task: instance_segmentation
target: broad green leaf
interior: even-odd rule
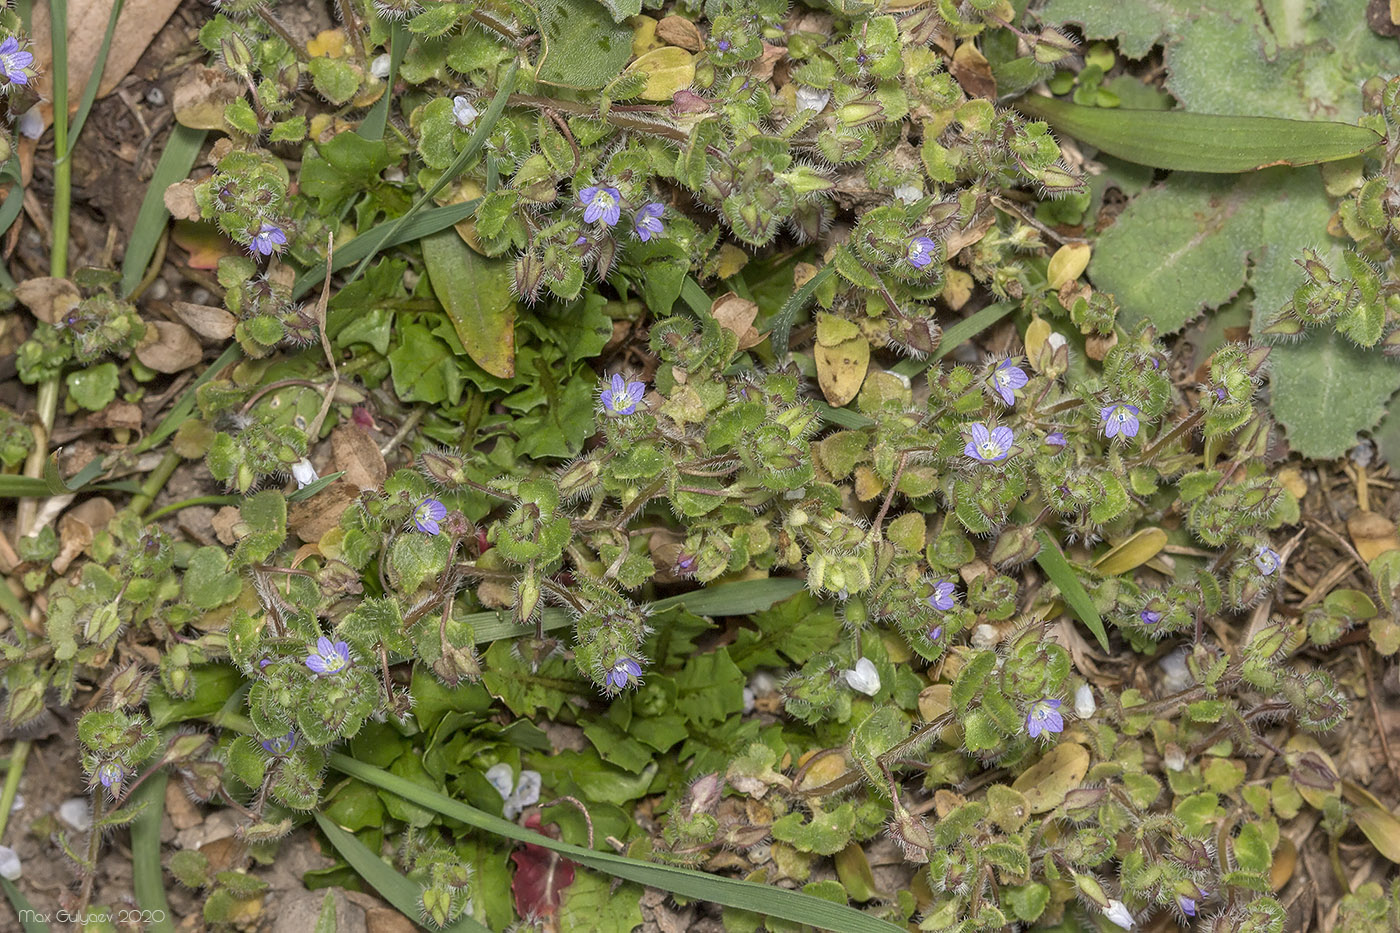
[[[1377,352],[1363,350],[1337,334],[1315,334],[1298,343],[1273,346],[1270,356],[1270,376],[1272,407],[1276,417],[1286,430],[1291,447],[1309,457],[1328,458],[1341,456],[1357,443],[1358,432],[1374,428],[1386,413],[1390,398],[1400,387],[1400,365]]]
[[[560,929],[585,933],[615,933],[632,930],[643,922],[639,901],[642,890],[635,885],[623,884],[614,892],[607,878],[588,872],[577,872],[573,881],[564,891],[560,909]]]
[[[189,720],[206,718],[220,711],[243,683],[242,674],[235,668],[226,664],[212,664],[196,667],[190,672],[194,685],[194,694],[188,699],[172,699],[159,684],[153,685],[148,696],[148,704],[153,724],[158,728]]]
[[[1015,102],[1018,109],[1046,121],[1056,129],[1118,158],[1158,168],[1211,173],[1240,173],[1277,165],[1301,166],[1344,159],[1364,153],[1383,142],[1377,134],[1366,128],[1343,123],[1169,111],[1089,107],[1031,94]]]
[[[515,375],[514,330],[516,303],[512,293],[513,273],[510,261],[506,259],[488,259],[471,250],[453,230],[444,230],[423,239],[421,244],[424,260],[434,292],[443,306],[467,354],[486,371],[501,378],[511,378]]]
[[[621,72],[631,57],[632,30],[628,26],[614,22],[609,10],[595,0],[541,0],[538,9],[542,50],[535,77],[542,83],[585,90],[603,87]]]

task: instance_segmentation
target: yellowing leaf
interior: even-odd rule
[[[1057,291],[1066,283],[1076,280],[1087,268],[1093,249],[1087,244],[1065,244],[1058,249],[1049,261],[1047,276],[1050,287]]]
[[[827,347],[833,347],[860,336],[859,327],[853,322],[830,314],[820,314],[817,320],[816,338],[819,345]]]
[[[469,356],[486,371],[501,378],[514,377],[514,331],[515,301],[511,291],[513,272],[509,260],[484,258],[469,250],[455,231],[443,230],[421,240],[425,264],[435,293],[447,312],[459,340]]]
[[[721,279],[727,279],[741,271],[748,262],[750,256],[745,251],[729,243],[725,243],[720,246],[716,271],[716,276]]]
[[[642,99],[653,101],[670,101],[676,92],[692,85],[695,79],[695,65],[693,56],[686,50],[674,47],[655,48],[641,56],[627,68],[627,72],[638,72],[646,75],[646,83],[640,95]]]
[[[1034,765],[1022,773],[1011,787],[1026,797],[1032,814],[1044,813],[1060,805],[1071,791],[1078,788],[1088,770],[1090,758],[1088,751],[1081,745],[1066,742],[1056,746]]]
[[[344,32],[338,28],[322,31],[313,39],[307,42],[307,51],[309,56],[314,58],[321,57],[340,58],[345,54],[346,46],[346,37]]]
[[[819,385],[829,404],[839,408],[849,403],[858,393],[867,373],[870,357],[869,343],[863,336],[830,347],[819,344],[814,348]]]
[[[1025,350],[1028,362],[1034,370],[1038,372],[1042,370],[1044,364],[1049,359],[1042,357],[1046,342],[1052,332],[1051,326],[1037,315],[1033,317],[1031,322],[1027,327],[1024,339]]]
[[[1114,546],[1095,561],[1095,569],[1105,576],[1116,576],[1127,572],[1146,563],[1158,554],[1167,545],[1168,537],[1166,532],[1159,528],[1153,527],[1141,529],[1123,541]]]
[[[1392,862],[1400,863],[1400,820],[1386,810],[1371,806],[1357,806],[1353,812],[1353,818],[1359,828],[1379,853]]]
[[[952,310],[959,310],[964,306],[971,296],[974,284],[971,275],[963,270],[947,267],[945,271],[945,282],[943,291],[941,296]]]
[[[658,21],[654,18],[646,15],[638,15],[632,19],[633,28],[632,51],[633,55],[639,57],[654,49],[661,47],[665,44],[657,39],[656,34]]]

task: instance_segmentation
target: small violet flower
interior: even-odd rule
[[[919,270],[926,268],[933,260],[936,245],[935,241],[926,236],[919,236],[911,239],[908,244],[906,257],[911,266]]]
[[[992,386],[1007,406],[1012,406],[1015,402],[1015,390],[1022,388],[1028,383],[1028,377],[1024,370],[1017,366],[1015,359],[1007,359],[1000,362],[994,370],[991,377]]]
[[[288,242],[285,232],[279,227],[273,224],[264,222],[259,231],[252,239],[249,245],[250,255],[270,256]]]
[[[935,625],[926,632],[927,639],[931,642],[936,642],[942,637],[943,631],[943,625]]]
[[[585,208],[583,218],[586,223],[594,223],[601,220],[605,225],[611,227],[616,225],[620,220],[621,198],[619,189],[603,186],[589,186],[579,191],[579,199]]]
[[[322,675],[336,674],[348,668],[351,662],[351,656],[348,644],[344,641],[334,642],[322,635],[318,640],[316,650],[307,656],[305,663],[314,673]]]
[[[1186,895],[1178,894],[1176,897],[1177,906],[1185,917],[1195,917],[1197,914],[1197,904],[1195,899]]]
[[[422,501],[415,509],[412,516],[414,527],[420,532],[434,536],[438,535],[441,530],[440,523],[446,518],[447,512],[446,506],[438,500],[430,497]]]
[[[101,784],[106,788],[120,787],[125,777],[125,771],[120,763],[113,761],[107,761],[98,767],[96,775]]]
[[[640,683],[642,669],[639,661],[627,656],[622,656],[617,659],[604,677],[604,686],[611,691],[618,691]]]
[[[1146,625],[1150,626],[1160,622],[1164,615],[1161,611],[1145,608],[1139,614],[1140,620]]]
[[[731,43],[726,39],[719,39],[716,44],[716,49],[721,52],[727,52],[731,47]]]
[[[1061,432],[1054,432],[1044,437],[1044,443],[1049,446],[1059,449],[1065,448],[1067,441],[1065,435]]]
[[[854,668],[843,671],[843,676],[848,686],[852,689],[868,696],[873,696],[880,691],[881,683],[879,674],[874,664],[867,658],[861,657],[855,664]]]
[[[1064,728],[1064,719],[1059,710],[1062,704],[1060,700],[1048,698],[1044,698],[1034,703],[1026,719],[1028,735],[1033,738],[1037,738],[1044,733],[1061,733]]]
[[[952,610],[955,604],[955,583],[946,580],[935,583],[933,587],[933,594],[929,596],[927,601],[932,608],[942,611]]]
[[[625,416],[633,413],[641,401],[646,390],[645,382],[625,380],[621,374],[613,374],[609,387],[603,389],[600,397],[605,412],[610,415]]]
[[[452,111],[455,123],[462,129],[469,129],[479,116],[479,112],[465,96],[455,96],[452,102]]]
[[[1123,902],[1115,899],[1110,899],[1104,913],[1105,917],[1116,925],[1125,930],[1132,929],[1135,925],[1135,920],[1131,912]]]
[[[664,204],[653,202],[645,205],[638,210],[634,216],[633,225],[636,235],[644,242],[650,241],[651,237],[664,233],[664,225],[661,219],[664,209]]]
[[[503,762],[495,765],[486,772],[485,777],[503,798],[503,816],[507,819],[514,820],[527,807],[534,805],[539,799],[542,781],[540,772],[522,769],[518,781],[514,779],[513,771],[510,764]]]
[[[282,736],[278,736],[271,739],[261,740],[260,744],[267,753],[278,758],[287,757],[297,744],[297,738],[294,730]]]
[[[1001,461],[1009,457],[1014,441],[1014,435],[1009,427],[1002,426],[990,429],[984,423],[974,423],[970,429],[972,440],[965,445],[965,455],[975,460],[986,463]]]
[[[22,85],[28,85],[30,76],[28,70],[34,60],[33,54],[27,51],[20,50],[17,38],[10,35],[0,42],[0,75],[6,83]]]
[[[1266,546],[1260,545],[1257,549],[1252,559],[1255,566],[1263,576],[1271,576],[1279,570],[1281,563],[1278,553]]]
[[[1140,410],[1137,406],[1125,403],[1114,403],[1101,408],[1101,417],[1104,422],[1105,437],[1112,438],[1120,435],[1126,438],[1134,437],[1138,434],[1140,426],[1139,418]]]

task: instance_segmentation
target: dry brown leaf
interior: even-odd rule
[[[677,15],[671,15],[660,19],[655,28],[656,37],[669,44],[693,52],[701,52],[704,44],[699,30],[692,21]]]
[[[223,506],[212,518],[211,525],[219,542],[227,546],[232,546],[237,543],[239,537],[236,529],[241,522],[241,514],[238,508],[233,506]]]
[[[79,305],[81,296],[76,286],[65,278],[35,277],[21,282],[15,289],[15,297],[30,310],[37,320],[53,325]]]
[[[163,202],[174,219],[181,220],[198,221],[201,215],[195,196],[196,182],[190,178],[169,186],[163,194]]]
[[[111,93],[136,64],[151,42],[180,4],[180,0],[127,0],[118,19],[98,90],[99,98]],[[98,57],[113,6],[113,0],[67,0],[67,28],[68,96],[70,112],[75,110]],[[42,111],[46,127],[52,120],[51,54],[49,3],[35,3],[32,15],[32,51],[35,57],[34,67],[39,76],[35,87],[45,102]]]
[[[60,541],[60,551],[51,564],[55,574],[64,574],[71,563],[92,544],[95,534],[107,525],[115,514],[115,508],[110,501],[102,497],[96,497],[85,501],[62,516],[57,524]]]
[[[228,311],[219,307],[196,304],[177,300],[171,303],[172,309],[184,325],[206,340],[213,342],[227,341],[233,335],[237,319]]]
[[[1347,520],[1348,532],[1357,551],[1363,560],[1369,564],[1374,558],[1388,551],[1400,549],[1400,537],[1397,537],[1397,527],[1395,523],[1381,515],[1368,511],[1356,511]]]
[[[87,424],[95,428],[122,430],[139,430],[143,422],[142,412],[139,406],[133,403],[118,400],[112,402],[100,411],[92,413],[86,419]]]
[[[739,338],[738,349],[743,350],[758,345],[766,336],[759,334],[753,326],[759,310],[757,304],[730,292],[717,299],[712,305],[711,312],[720,325],[733,333]]]
[[[996,95],[996,84],[990,64],[973,43],[967,42],[956,49],[949,67],[949,71],[966,93],[971,97],[994,99]]]
[[[190,68],[185,72],[173,94],[172,104],[177,121],[184,126],[195,129],[216,130],[224,128],[223,114],[226,106],[241,95],[244,90],[238,82],[221,71],[210,68]]]
[[[181,324],[167,321],[148,321],[146,335],[134,353],[142,364],[155,371],[168,374],[180,372],[199,363],[203,355],[203,347],[192,331]]]
[[[364,430],[354,425],[347,424],[336,428],[331,435],[333,471],[344,471],[343,481],[360,490],[379,490],[387,476],[387,464],[377,445]]]
[[[358,496],[356,489],[348,483],[338,481],[325,488],[312,499],[291,503],[288,512],[288,526],[299,539],[307,544],[319,542],[326,532],[338,526],[342,513]]]

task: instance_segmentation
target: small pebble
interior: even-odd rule
[[[12,848],[5,846],[0,846],[0,877],[12,882],[22,878],[22,864],[17,854]]]
[[[26,804],[22,794],[16,794],[11,807],[11,812],[18,812],[22,810]]]
[[[386,53],[380,55],[373,59],[370,65],[370,71],[373,76],[382,80],[389,76],[391,68],[391,58],[390,54]]]
[[[59,818],[77,831],[84,832],[91,828],[92,822],[89,801],[83,797],[75,797],[65,800],[58,809]]]
[[[202,305],[208,305],[212,297],[212,293],[201,287],[193,290],[190,294],[190,303]]]
[[[148,104],[155,107],[161,107],[165,105],[166,99],[163,91],[160,87],[152,86],[146,93],[145,98]]]
[[[1186,662],[1186,653],[1184,649],[1180,649],[1167,655],[1159,662],[1159,666],[1163,673],[1162,691],[1169,693],[1179,692],[1191,686],[1194,681]]]

